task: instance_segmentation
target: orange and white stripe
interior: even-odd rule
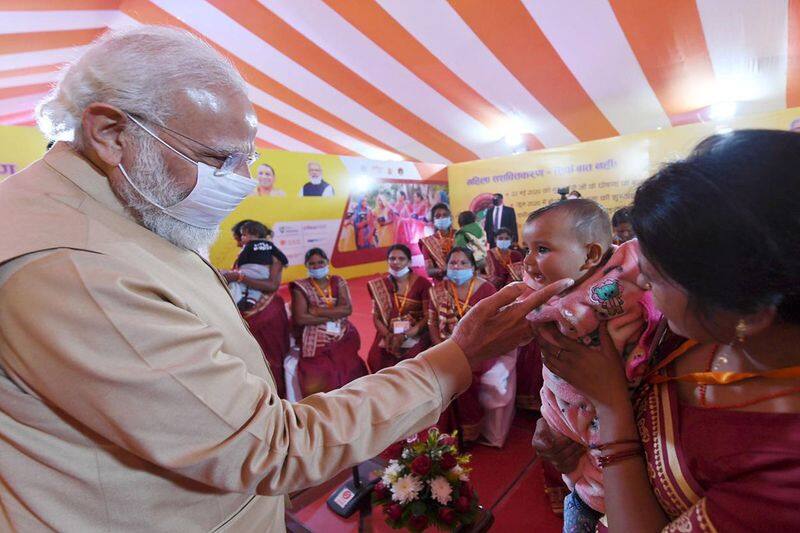
[[[738,113],[762,112],[800,105],[800,0],[572,0],[568,2],[529,0],[201,0],[0,0],[0,124],[31,124],[34,105],[58,78],[58,69],[78,55],[104,31],[139,24],[168,24],[193,31],[228,57],[244,76],[259,119],[258,144],[262,147],[390,160],[395,159],[445,163],[505,155],[520,149],[533,150],[705,120],[713,103],[736,102]],[[509,147],[503,138],[508,132],[522,133],[522,146]]]

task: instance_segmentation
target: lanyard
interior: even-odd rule
[[[711,371],[703,372],[695,372],[673,377],[660,375],[651,377],[649,381],[652,383],[661,383],[671,381],[680,381],[711,385],[726,385],[758,377],[773,379],[783,379],[800,377],[800,366],[791,366],[764,372],[715,372]]]
[[[332,292],[332,287],[329,280],[329,283],[326,292],[323,291],[316,281],[312,277],[311,281],[317,292],[326,306],[332,309],[334,300]]]
[[[393,295],[395,305],[398,310],[398,316],[401,317],[403,316],[403,311],[408,300],[408,296],[412,284],[412,280],[410,278],[407,282],[407,286],[404,294],[402,298],[402,306],[400,303],[397,292],[394,292]],[[409,278],[411,277],[409,274]]]
[[[655,367],[650,371],[646,379],[650,383],[662,383],[672,381],[690,382],[700,384],[725,385],[758,377],[777,379],[800,377],[800,366],[792,366],[764,372],[715,372],[711,371],[690,373],[679,376],[656,375],[657,372],[671,363],[690,349],[698,345],[697,341],[687,339],[681,346],[671,353]]]
[[[511,252],[508,250],[503,251],[495,247],[496,252],[501,263],[504,268],[509,266],[511,259]]]
[[[473,277],[470,283],[467,296],[464,302],[464,305],[462,306],[458,296],[457,290],[454,283],[450,281],[450,286],[452,295],[455,303],[456,309],[459,319],[463,317],[466,311],[469,306],[469,301],[473,293],[475,282],[476,277]]]
[[[454,232],[451,227],[448,231],[446,235],[442,235],[441,233],[437,232],[436,236],[444,255],[447,255],[453,247]]]
[[[677,349],[672,352],[647,373],[645,379],[652,384],[657,377],[656,373],[663,368],[667,366],[690,349],[699,344],[696,340],[685,340]]]

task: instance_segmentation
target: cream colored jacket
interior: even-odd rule
[[[59,142],[44,158],[0,184],[0,498],[0,530],[119,531],[284,531],[284,494],[322,482],[343,469],[376,455],[392,442],[434,423],[447,403],[470,384],[471,371],[461,350],[451,341],[376,375],[364,377],[333,393],[312,396],[294,405],[280,399],[261,351],[238,312],[220,275],[197,254],[176,247],[138,224],[125,211],[100,172],[66,145]]]

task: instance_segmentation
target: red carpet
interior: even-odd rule
[[[499,449],[476,445],[471,449],[473,470],[472,477],[482,505],[492,511],[495,521],[490,531],[504,532],[509,531],[560,532],[562,525],[561,519],[552,513],[544,491],[541,464],[530,444],[535,420],[534,414],[519,411],[504,449]],[[308,532],[354,532],[359,530],[359,521],[357,515],[345,520],[328,510],[325,501],[330,492],[325,492],[311,502],[303,502],[302,509],[297,509],[296,517],[300,519]],[[361,355],[365,360],[375,334],[371,313],[372,307],[366,286],[367,277],[349,281],[354,310],[351,320],[361,334],[362,346]],[[370,523],[373,531],[390,531],[381,518],[380,511],[376,509]],[[344,473],[342,480],[348,477]]]

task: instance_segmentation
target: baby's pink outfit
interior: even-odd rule
[[[626,375],[632,388],[636,386],[645,372],[650,343],[661,315],[653,304],[650,293],[637,286],[639,246],[635,239],[614,249],[610,258],[589,277],[562,297],[556,297],[527,316],[528,320],[538,323],[555,322],[563,335],[599,348],[598,328],[602,322],[607,322],[608,331],[618,351],[624,358]],[[543,371],[544,385],[541,391],[542,415],[553,430],[585,445],[597,444],[597,421],[594,406],[580,392],[552,373],[545,367]],[[604,512],[602,474],[593,456],[587,452],[581,459],[576,470],[563,476],[570,489],[576,491],[582,500],[598,511]]]

